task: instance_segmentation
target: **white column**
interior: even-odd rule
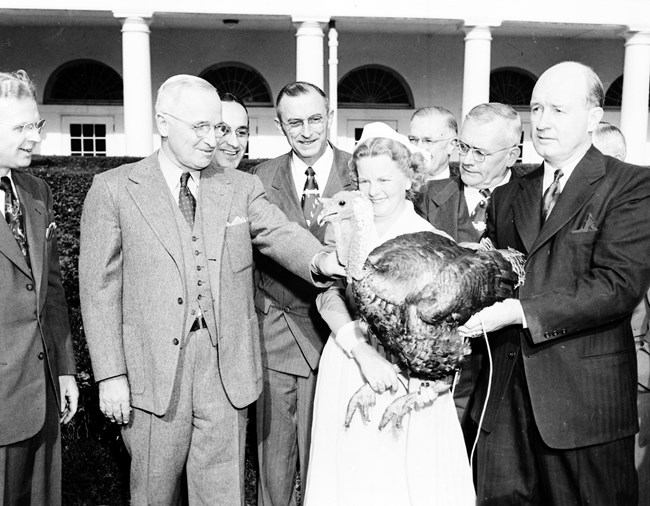
[[[124,88],[124,123],[126,155],[131,156],[148,156],[153,150],[153,119],[150,44],[150,32],[149,28],[152,12],[137,15],[116,13],[115,11],[114,16],[122,21],[123,84]]]
[[[308,81],[324,89],[324,50],[323,43],[324,35],[322,25],[328,22],[329,18],[298,18],[294,17],[293,22],[297,26],[296,39],[296,81]]]
[[[329,97],[330,107],[333,116],[332,123],[330,130],[330,139],[336,145],[338,141],[338,92],[337,88],[338,82],[338,34],[335,26],[335,22],[331,20],[328,35],[329,57]]]
[[[650,85],[650,30],[631,32],[626,34],[621,115],[621,129],[626,139],[627,147],[627,161],[631,163],[646,165],[650,164],[646,151],[648,127],[648,101]]]
[[[459,123],[463,121],[467,113],[475,106],[489,101],[489,84],[491,64],[491,35],[490,26],[486,25],[471,26],[466,23],[464,30],[466,34],[465,40],[463,84],[462,103],[462,114]]]

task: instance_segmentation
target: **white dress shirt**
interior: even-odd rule
[[[334,154],[330,145],[328,144],[325,151],[321,157],[311,166],[314,171],[317,184],[321,195],[328,180],[332,167],[334,158]],[[309,166],[304,162],[293,152],[291,159],[291,168],[297,196],[300,202],[305,184],[307,177],[305,173]]]
[[[180,188],[180,180],[182,173],[187,171],[191,174],[187,184],[189,189],[194,197],[198,201],[201,171],[197,170],[185,170],[176,165],[174,162],[169,159],[162,149],[160,148],[158,158],[160,167],[166,182],[176,202],[178,203]]]

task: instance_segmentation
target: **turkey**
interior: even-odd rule
[[[457,328],[479,310],[514,295],[514,291],[523,281],[524,255],[518,252],[489,249],[489,241],[484,241],[478,251],[462,247],[450,239],[434,232],[421,232],[402,235],[383,243],[371,251],[371,245],[377,242],[371,203],[358,192],[339,192],[331,199],[323,199],[319,220],[332,224],[339,261],[344,265],[361,317],[368,329],[397,360],[399,368],[406,371],[409,376],[433,383],[436,393],[449,389],[451,380],[470,350],[469,343],[458,335]],[[379,428],[383,429],[390,421],[398,428],[405,414],[413,408],[418,392],[412,392],[395,400],[384,413]],[[345,422],[348,427],[357,408],[367,420],[368,406],[374,404],[374,391],[365,384],[350,400]]]

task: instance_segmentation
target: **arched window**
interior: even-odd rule
[[[211,66],[202,72],[199,76],[212,84],[217,89],[220,94],[228,92],[233,94],[239,98],[248,106],[273,106],[273,101],[271,95],[270,89],[262,75],[253,68],[241,63],[235,62],[226,62]]]
[[[623,82],[623,74],[614,80],[606,92],[604,105],[606,106],[621,107],[622,102]]]
[[[522,69],[516,68],[503,68],[492,71],[490,75],[490,83],[489,102],[497,102],[513,106],[529,106],[532,94],[536,81],[535,77]]]
[[[612,83],[609,87],[606,92],[604,105],[614,107],[621,107],[622,102],[623,88],[623,74],[615,80]],[[649,103],[650,101],[650,89],[649,91]]]
[[[123,105],[123,82],[121,76],[114,70],[106,64],[94,60],[84,59],[67,62],[55,70],[47,81],[44,92],[44,104],[76,104],[99,105]]]
[[[351,70],[338,83],[338,101],[341,108],[368,108],[382,109],[413,108],[414,101],[412,93],[406,81],[396,72],[390,68],[378,65],[367,65]]]

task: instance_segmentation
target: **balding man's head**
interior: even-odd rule
[[[599,122],[603,115],[602,105],[604,93],[601,81],[592,69],[585,65],[575,62],[563,62],[550,68],[541,75],[534,88],[531,100],[531,118],[532,138],[535,149],[548,163],[557,168],[561,168],[567,163],[584,154],[591,144],[591,133]]]

